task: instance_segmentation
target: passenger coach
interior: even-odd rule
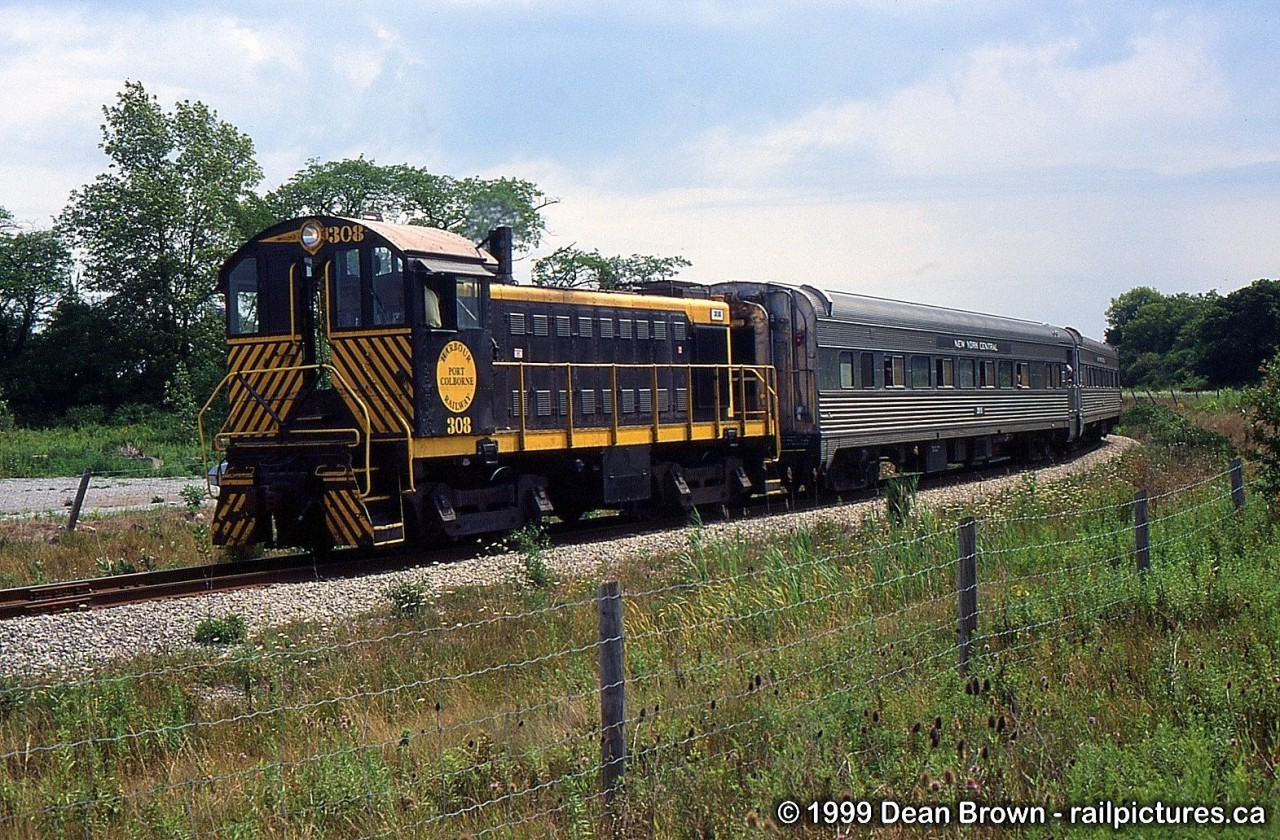
[[[1061,452],[1077,441],[1107,434],[1120,412],[1118,361],[1114,348],[1085,338],[1071,328],[919,304],[773,283],[737,282],[711,286],[710,293],[732,303],[739,319],[769,324],[761,333],[754,361],[776,367],[782,414],[781,476],[791,486],[812,489],[823,484],[839,491],[870,486],[879,480],[883,463],[926,474],[1000,458]]]

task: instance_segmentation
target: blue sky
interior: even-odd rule
[[[1099,336],[1109,298],[1138,284],[1173,291],[1230,290],[1280,271],[1280,8],[1273,3],[935,2],[924,0],[789,3],[643,0],[452,0],[448,2],[175,2],[0,3],[0,203],[29,225],[45,226],[74,190],[106,167],[98,146],[101,109],[129,79],[140,80],[168,108],[178,99],[200,99],[254,139],[269,190],[313,158],[330,160],[362,154],[380,163],[408,162],[450,175],[523,176],[556,198],[542,252],[570,243],[608,253],[681,255],[693,261],[688,280],[773,279],[1069,324]]]

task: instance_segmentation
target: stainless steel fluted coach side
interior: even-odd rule
[[[1101,437],[1115,424],[1121,406],[1115,348],[1081,336],[1075,329],[973,312],[775,283],[734,282],[714,285],[712,294],[767,313],[769,363],[776,366],[783,413],[782,475],[793,487],[866,487],[878,479],[885,461],[902,470],[930,473],[1016,455],[1048,455],[1087,437]]]

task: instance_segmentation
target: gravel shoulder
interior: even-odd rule
[[[192,485],[204,488],[204,480],[198,477],[172,478],[135,478],[91,477],[81,513],[105,513],[165,506],[180,506],[184,503],[179,493],[185,486]],[[61,478],[19,479],[0,479],[0,517],[26,516],[66,510],[71,506],[78,489],[80,476]]]
[[[422,584],[429,596],[438,598],[460,587],[491,585],[512,579],[521,569],[521,557],[513,553],[358,578],[282,585],[57,616],[37,616],[0,622],[0,675],[83,673],[112,660],[191,649],[194,626],[207,617],[238,613],[245,618],[250,635],[264,628],[299,621],[334,624],[388,605],[383,592],[393,584],[406,581]],[[560,576],[583,577],[604,575],[628,558],[666,552],[687,542],[686,532],[669,532],[549,550],[544,558],[548,567]],[[767,532],[788,531],[820,521],[853,524],[884,505],[878,499],[838,507],[753,519],[747,525],[730,521],[705,525],[704,532],[722,538],[756,538]],[[104,481],[97,495],[98,509],[109,510],[149,502],[152,495],[174,494],[192,480],[174,479]],[[917,503],[940,506],[1002,492],[1022,480],[1024,473],[920,492]],[[1127,438],[1112,435],[1099,447],[1069,462],[1035,471],[1039,482],[1050,482],[1115,459],[1137,443]],[[56,488],[42,491],[62,505],[61,489],[69,484],[74,496],[76,479],[62,481],[34,480],[32,484]]]

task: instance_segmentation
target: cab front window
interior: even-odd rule
[[[390,248],[384,246],[336,249],[334,253],[331,287],[332,326],[337,329],[403,326],[407,323],[405,301],[405,279],[403,259]]]

